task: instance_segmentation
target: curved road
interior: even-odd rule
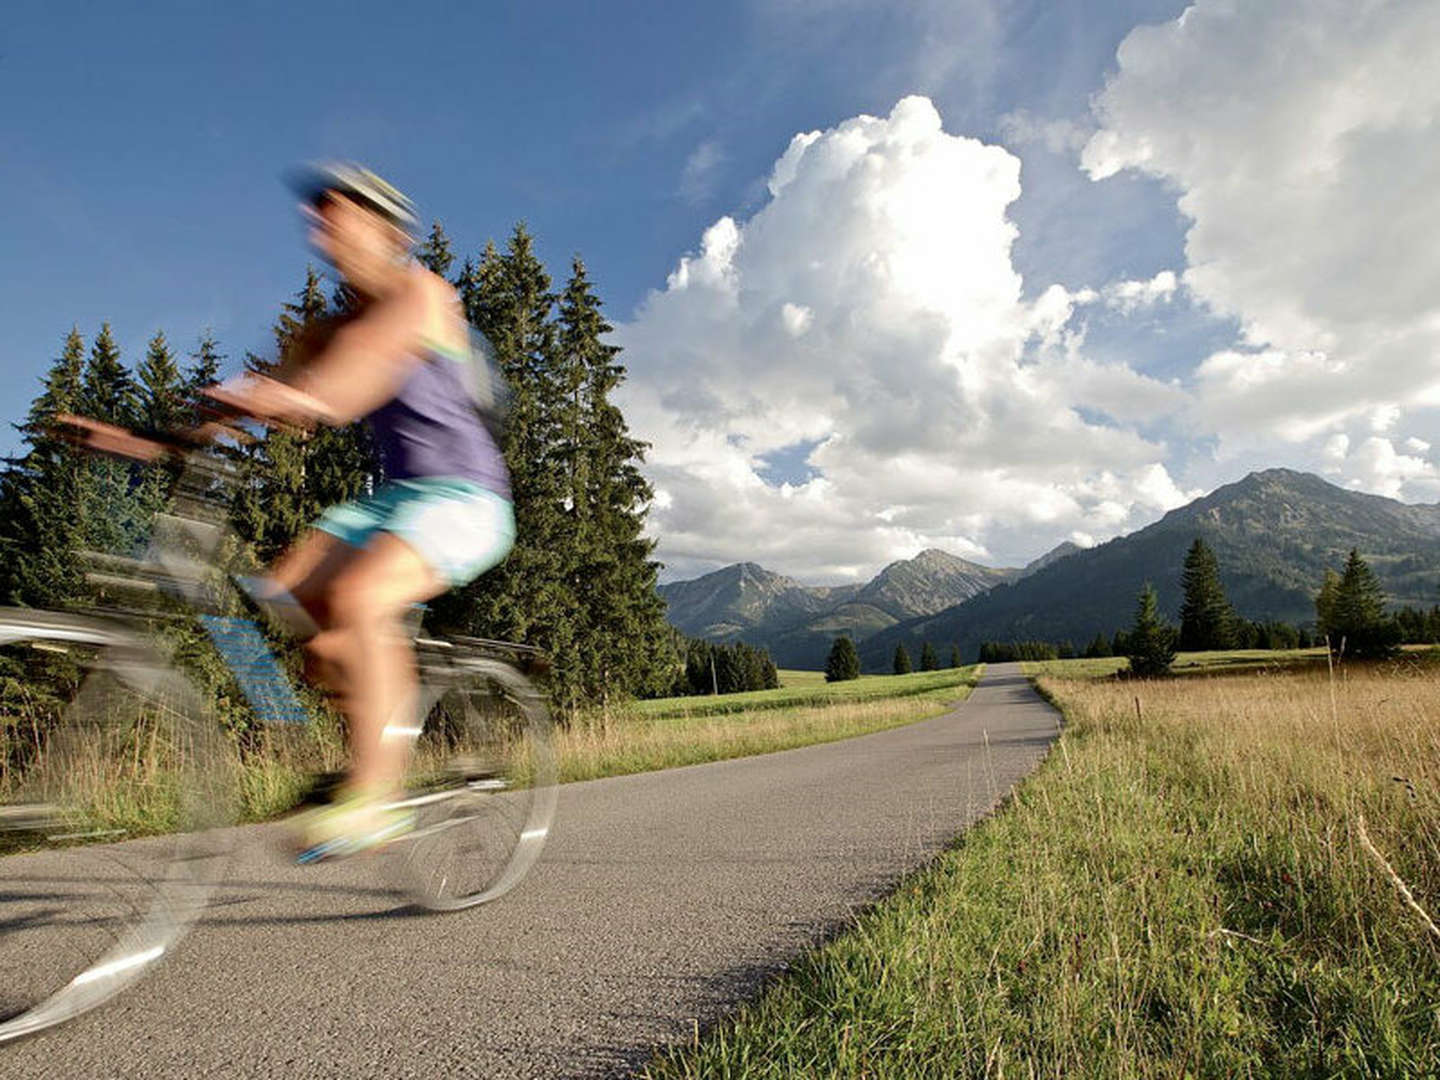
[[[539,865],[516,892],[492,907],[446,916],[412,914],[376,882],[365,861],[304,869],[272,856],[264,827],[244,829],[229,888],[167,963],[115,1002],[73,1023],[0,1049],[0,1073],[7,1077],[410,1077],[564,1077],[621,1075],[644,1064],[658,1044],[693,1037],[805,948],[834,930],[986,812],[1041,759],[1058,730],[1059,715],[1039,698],[1013,665],[994,665],[968,700],[944,716],[886,732],[777,754],[564,786],[551,841]]]

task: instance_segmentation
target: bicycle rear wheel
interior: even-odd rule
[[[198,695],[161,653],[123,624],[65,614],[0,609],[0,645],[4,645],[5,690],[0,702],[0,919],[0,1042],[41,1030],[93,1008],[133,983],[170,950],[202,908],[223,870],[225,848],[214,828],[234,821],[236,777],[226,740]],[[67,706],[46,704],[47,696],[79,680],[79,690]]]
[[[556,801],[556,773],[550,713],[540,695],[522,672],[498,660],[473,658],[427,673],[422,702],[423,727],[414,746],[405,802],[417,815],[415,832],[397,845],[406,890],[417,903],[433,910],[458,910],[498,899],[517,885],[539,856],[552,823]]]

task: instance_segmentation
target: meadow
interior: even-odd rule
[[[1039,688],[1065,712],[1065,730],[1049,757],[1000,810],[830,943],[801,959],[758,1000],[698,1039],[659,1056],[647,1077],[1039,1077],[1434,1076],[1440,1073],[1440,694],[1440,668],[1422,658],[1328,671],[1322,655],[1289,667],[1225,661],[1187,664],[1189,674],[1154,682],[1097,678],[1093,661],[1046,664]]]

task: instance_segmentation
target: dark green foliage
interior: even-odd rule
[[[654,541],[642,534],[652,491],[640,471],[646,444],[634,439],[612,397],[626,377],[598,296],[578,258],[558,299],[522,225],[502,255],[490,246],[477,261],[466,262],[457,283],[467,316],[496,346],[498,364],[516,392],[502,446],[511,469],[520,535],[509,561],[471,586],[436,601],[430,615],[439,628],[525,641],[553,657],[552,696],[568,710],[621,695],[652,695],[668,691],[687,658],[684,643],[672,641],[655,583]],[[205,334],[183,373],[162,334],[156,335],[132,379],[107,325],[88,352],[77,330],[71,333],[21,431],[28,445],[0,477],[0,601],[55,606],[82,596],[77,552],[90,548],[136,554],[146,539],[148,521],[168,496],[168,472],[76,453],[50,430],[57,412],[78,412],[118,424],[158,431],[193,424],[200,418],[200,391],[218,380],[223,357],[213,335]],[[383,482],[376,469],[367,427],[357,424],[308,434],[272,431],[251,446],[226,450],[241,466],[241,485],[231,511],[245,561],[274,559],[326,508]],[[246,356],[248,371],[282,377],[323,349],[336,329],[355,314],[361,299],[342,287],[328,300],[323,280],[309,268],[303,286],[276,319],[274,357]],[[718,676],[732,689],[778,686],[776,667],[765,651],[746,646],[716,654]],[[437,224],[416,255],[442,274],[454,261],[448,240]]]
[[[1331,648],[1339,654],[1362,658],[1382,658],[1395,655],[1402,631],[1396,620],[1386,617],[1384,592],[1376,576],[1356,549],[1351,549],[1338,584],[1332,583],[1328,577],[1321,593],[1324,603],[1317,598],[1317,612],[1320,632],[1328,636]],[[1327,597],[1326,586],[1331,590]]]
[[[1114,655],[1110,641],[1103,632],[1097,632],[1095,636],[1087,646],[1083,654],[1085,658],[1104,658]]]
[[[69,445],[55,436],[51,422],[58,413],[80,412],[85,346],[77,328],[70,330],[61,353],[46,374],[41,394],[32,402],[26,421],[17,427],[30,447],[22,457],[11,459],[0,485],[0,535],[4,556],[0,561],[0,585],[5,603],[38,606],[55,606],[79,594],[80,580],[74,555],[81,543],[81,512],[86,484],[82,461]]]
[[[417,260],[437,275],[444,276],[449,272],[455,258],[448,238],[439,222],[432,223],[432,228],[426,239],[418,248],[416,252]]]
[[[952,644],[950,652],[949,668],[957,668],[962,666],[962,656],[958,644]]]
[[[1440,606],[1434,606],[1428,612],[1407,605],[1396,612],[1394,616],[1400,636],[1400,640],[1407,644],[1440,644]]]
[[[668,692],[673,696],[721,694],[779,688],[778,672],[767,651],[744,643],[718,644],[698,639],[684,639],[684,668]]]
[[[893,674],[902,675],[911,673],[913,669],[911,659],[903,643],[899,643],[896,647],[893,659]]]
[[[860,667],[858,654],[853,643],[849,637],[843,636],[835,640],[827,657],[825,668],[826,682],[834,682],[858,679],[860,674]]]
[[[1234,617],[1220,580],[1218,563],[1213,551],[1197,536],[1186,555],[1182,573],[1183,598],[1180,612],[1179,649],[1188,651],[1221,650],[1233,647],[1232,624]]]
[[[604,701],[611,693],[640,693],[660,682],[665,629],[664,604],[656,590],[657,564],[649,558],[656,542],[643,535],[644,518],[654,492],[639,470],[646,445],[630,437],[624,417],[610,399],[625,377],[618,348],[602,340],[612,332],[579,258],[560,300],[555,364],[559,414],[552,460],[561,483],[558,516],[572,552],[568,562],[571,592],[575,599],[571,685],[580,698]],[[774,669],[766,652],[764,663]]]
[[[1176,633],[1173,627],[1163,621],[1159,613],[1157,596],[1152,586],[1147,582],[1138,599],[1134,623],[1128,635],[1128,656],[1131,672],[1138,677],[1146,678],[1162,676],[1169,673],[1175,654]]]
[[[999,663],[1021,661],[1038,661],[1059,659],[1060,649],[1056,644],[1040,641],[1018,641],[1014,642],[981,642],[978,654],[978,663]]]
[[[933,647],[929,641],[925,641],[922,648],[920,667],[920,671],[933,671],[939,669],[939,662],[938,657]]]

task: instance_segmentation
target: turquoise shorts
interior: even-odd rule
[[[470,481],[452,477],[427,477],[386,482],[371,495],[331,507],[314,526],[353,547],[364,548],[377,531],[396,535],[414,549],[449,587],[465,584],[499,563],[513,546],[516,531],[511,501]]]

